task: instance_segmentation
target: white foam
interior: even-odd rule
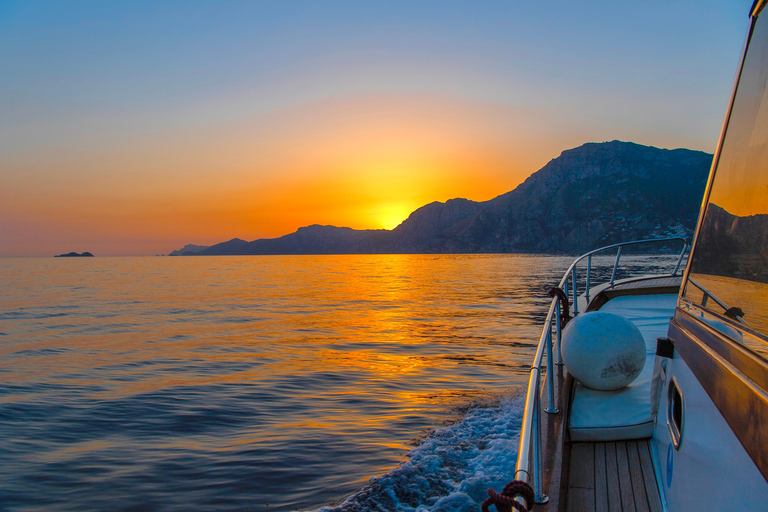
[[[401,512],[476,511],[487,496],[486,489],[490,487],[500,491],[513,477],[516,460],[524,398],[516,394],[503,397],[497,406],[472,408],[461,421],[447,427],[434,430],[418,446],[411,450],[408,460],[386,474],[371,478],[367,486],[337,507],[323,507],[316,512],[394,511]]]

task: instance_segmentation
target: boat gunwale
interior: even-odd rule
[[[551,370],[554,356],[552,329],[554,324],[557,335],[557,365],[561,365],[560,348],[560,337],[561,327],[559,319],[560,301],[556,294],[550,303],[533,361],[531,365],[519,441],[517,459],[513,478],[526,482],[534,489],[538,503],[545,503],[548,499],[541,490],[541,443],[540,434],[541,422],[540,413],[541,395],[545,394],[541,384],[542,364],[545,349],[548,354],[547,364],[549,368],[546,372],[550,397],[554,397],[554,374]],[[558,285],[564,292],[568,301],[568,291],[567,286],[569,277],[573,276],[574,280],[573,293],[575,306],[578,302],[574,269],[580,262],[595,255],[611,249],[617,249],[616,261],[611,279],[613,285],[618,284],[614,279],[623,247],[645,244],[676,241],[682,242],[683,246],[673,273],[642,276],[621,280],[621,283],[653,277],[682,277],[678,272],[684,255],[691,250],[688,241],[681,237],[666,237],[631,241],[603,246],[576,257],[564,274]],[[556,405],[551,398],[548,403],[550,413],[562,413],[556,409]],[[591,264],[587,270],[586,282],[588,287]],[[523,497],[516,497],[521,505],[525,505]]]

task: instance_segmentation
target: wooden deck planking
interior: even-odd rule
[[[572,487],[594,489],[594,481],[595,477],[594,466],[594,445],[590,443],[579,443],[573,445],[572,449],[571,456],[577,458],[580,462],[577,471],[570,473],[570,479],[569,486]]]
[[[570,461],[566,512],[662,512],[661,502],[651,459],[649,442],[646,440],[597,443],[572,443]]]
[[[638,443],[638,448],[640,459],[640,461],[646,483],[647,496],[651,512],[663,512],[663,508],[661,502],[660,495],[657,488],[658,483],[655,479],[655,475],[650,450],[650,443]],[[649,478],[653,478],[654,482],[650,483],[646,480]]]
[[[611,289],[614,290],[618,290],[635,289],[646,288],[650,286],[661,287],[680,286],[682,281],[682,276],[663,277],[648,279],[644,279],[640,281],[636,281],[614,285]]]
[[[594,501],[595,499],[595,512],[609,512],[606,466],[606,448],[604,443],[594,443],[594,464],[595,486]]]
[[[615,443],[611,442],[609,443],[600,443],[605,445],[606,452],[607,484],[609,504],[609,512],[622,512],[620,490],[618,476],[616,453],[616,448]]]
[[[627,449],[626,442],[620,441],[616,443],[616,447],[617,473],[618,473],[622,507],[623,512],[636,512],[629,468],[629,464],[627,456]]]
[[[641,465],[636,441],[629,441],[625,444],[627,445],[628,466],[630,473],[632,490],[634,497],[634,501],[637,512],[650,512],[647,499]]]
[[[568,508],[569,512],[593,512],[595,509],[595,498],[593,489],[583,488],[578,488],[574,487],[569,489],[568,496]]]

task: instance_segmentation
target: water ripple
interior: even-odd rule
[[[185,258],[94,258],[77,265],[56,258],[4,260],[0,290],[0,483],[0,510],[100,511],[208,511],[257,510],[283,512],[297,509],[413,511],[466,510],[476,508],[488,486],[501,487],[511,476],[520,419],[520,396],[548,302],[546,293],[569,263],[569,258],[510,255],[368,255],[356,256]],[[651,263],[630,255],[626,260],[637,273]],[[595,258],[594,270],[606,273],[610,263]]]

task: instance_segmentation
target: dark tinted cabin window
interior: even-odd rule
[[[709,311],[717,314],[723,321],[719,330],[735,338],[733,326],[746,326],[746,330],[758,333],[758,337],[750,336],[750,340],[759,342],[758,352],[765,354],[765,342],[759,339],[768,335],[768,16],[764,15],[757,20],[744,63],[702,226],[693,252],[690,274],[684,290],[685,298]]]

